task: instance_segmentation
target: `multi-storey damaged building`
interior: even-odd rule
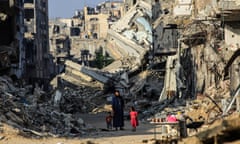
[[[239,18],[240,10],[240,1],[237,0],[233,1],[229,1],[223,0],[218,3],[220,10],[218,14],[222,17],[219,17],[224,25],[224,36],[226,47],[225,52],[223,47],[220,48],[223,49],[224,55],[223,53],[224,58],[227,62],[227,64],[224,69],[225,70],[225,74],[230,76],[231,86],[232,93],[233,92],[239,87],[240,83],[240,79],[235,79],[240,76],[240,41],[239,43],[240,37],[240,16]]]
[[[1,75],[2,73],[6,74],[7,73],[15,78],[20,78],[24,75],[25,71],[25,60],[26,62],[25,56],[24,39],[23,41],[24,27],[23,18],[24,14],[23,7],[23,0],[14,1],[12,0],[0,0],[0,35],[1,33],[0,40],[0,71]]]
[[[24,9],[25,15],[24,19],[25,29],[25,35],[24,35],[26,42],[26,55],[27,59],[26,62],[26,68],[28,72],[27,78],[34,79],[41,81],[40,83],[46,82],[49,80],[51,72],[51,58],[49,54],[49,50],[48,21],[48,0],[25,0],[24,3]]]
[[[104,54],[105,41],[103,40],[106,38],[108,29],[122,16],[122,7],[123,3],[120,1],[107,1],[97,5],[96,8],[88,7],[84,7],[84,9],[80,11],[76,11],[74,16],[71,18],[60,18],[51,20],[49,29],[50,33],[50,46],[51,52],[56,59],[67,58],[71,57],[74,61],[78,61],[83,64],[84,63],[86,64],[95,59],[95,52],[102,48]]]
[[[238,1],[230,1],[226,0],[218,1],[214,0],[210,1],[203,1],[197,0],[195,1],[185,0],[183,1],[177,1],[174,9],[172,11],[177,20],[172,20],[178,27],[181,27],[180,36],[178,39],[178,50],[176,56],[168,56],[165,79],[165,86],[162,92],[160,99],[169,96],[175,96],[188,98],[189,97],[194,97],[197,95],[206,94],[209,88],[223,88],[223,85],[230,76],[230,88],[233,95],[239,86],[239,79],[235,79],[239,76],[239,48],[238,44],[239,38],[239,17],[237,16],[239,13],[239,6]],[[171,20],[171,18],[170,18],[164,22]]]

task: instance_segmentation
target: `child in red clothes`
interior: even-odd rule
[[[138,121],[137,117],[138,115],[137,110],[136,112],[134,107],[131,107],[130,113],[130,117],[132,128],[133,128],[132,131],[136,131],[136,127],[138,126]]]

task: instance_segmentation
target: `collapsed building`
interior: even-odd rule
[[[238,14],[239,6],[238,1],[187,1],[177,1],[175,7],[172,11],[176,19],[174,20],[170,19],[164,20],[165,22],[170,21],[177,24],[178,30],[180,34],[178,40],[177,50],[175,55],[167,57],[166,72],[163,90],[159,98],[160,101],[176,99],[174,100],[179,102],[171,105],[179,105],[181,100],[187,101],[187,107],[184,108],[185,113],[199,121],[198,117],[204,117],[205,123],[207,124],[212,123],[215,119],[220,119],[235,112],[239,112],[239,63],[238,30],[239,19],[236,15]],[[225,126],[226,130],[216,130],[217,136],[215,137],[207,134],[212,133],[217,126],[210,130],[206,129],[194,137],[199,141],[195,143],[221,142],[228,141],[230,138],[226,135],[237,129],[238,125],[236,122],[236,125],[231,127]],[[193,98],[196,99],[190,107],[188,100]],[[234,135],[232,139],[238,139],[238,136]],[[194,108],[194,103],[198,105],[199,108]],[[178,106],[174,111],[181,111]],[[216,124],[219,126],[224,123]],[[167,111],[163,109],[162,112]],[[223,136],[221,139],[219,135]]]
[[[103,68],[103,72],[108,72],[113,73],[119,71],[128,71],[128,76],[137,71],[146,70],[145,64],[148,64],[148,68],[155,69],[152,73],[160,73],[164,75],[166,70],[164,86],[163,91],[161,86],[154,88],[161,92],[159,99],[160,101],[169,97],[188,98],[193,98],[199,93],[204,93],[205,89],[215,83],[219,82],[220,76],[219,72],[208,71],[210,72],[205,75],[202,73],[206,67],[201,70],[191,69],[185,69],[188,67],[195,67],[200,65],[198,61],[191,63],[193,59],[199,60],[199,58],[190,58],[189,56],[192,50],[197,50],[191,48],[197,46],[206,49],[204,44],[209,43],[208,35],[212,35],[216,32],[216,39],[218,39],[221,33],[221,29],[216,31],[208,31],[204,30],[210,25],[206,25],[205,22],[198,17],[194,20],[190,20],[191,15],[193,12],[194,3],[191,1],[179,1],[174,9],[162,2],[163,7],[161,10],[160,1],[149,2],[141,1],[137,1],[134,3],[129,3],[125,2],[126,5],[131,5],[132,7],[128,9],[122,18],[114,24],[111,27],[108,31],[106,42],[106,50],[115,61],[111,64]],[[183,21],[183,19],[190,22],[188,25],[179,25],[179,21]],[[211,65],[214,67],[218,62],[209,63],[207,67]],[[177,21],[170,17],[173,15],[178,16]],[[219,59],[219,55],[216,53],[214,60],[209,61],[215,61],[215,59]],[[206,50],[206,55],[210,54],[214,51]],[[185,11],[181,11],[178,7],[185,7]],[[201,55],[194,52],[193,56],[198,56]],[[144,87],[144,83],[141,83],[140,89]],[[224,63],[222,63],[222,68],[224,67]],[[87,71],[85,75],[89,75]],[[187,76],[188,73],[193,74]],[[153,27],[150,26],[153,22]],[[212,26],[218,26],[216,24]],[[209,56],[205,56],[206,59]],[[222,71],[221,69],[216,71]]]
[[[86,72],[81,70],[87,68],[81,68],[80,71],[85,75],[92,77],[96,80],[98,80],[106,85],[111,85],[116,88],[121,89],[121,91],[127,95],[134,95],[138,92],[143,88],[146,74],[150,72],[141,71],[142,66],[146,65],[148,59],[144,59],[146,58],[147,51],[151,50],[153,41],[152,36],[152,27],[151,29],[152,18],[151,20],[152,15],[151,2],[150,4],[143,1],[139,1],[132,8],[128,10],[120,20],[114,23],[108,31],[105,50],[115,61],[102,69],[100,76],[99,73],[94,75],[92,73],[93,70],[88,69]],[[133,73],[135,73],[135,77],[138,74],[144,73],[145,77],[144,75],[141,79],[139,76],[138,82],[132,83],[128,79],[134,78]],[[66,63],[66,67],[74,68],[70,63]],[[104,75],[106,73],[104,77],[108,80],[99,80],[100,77]],[[75,69],[75,71],[80,68],[78,65]],[[120,85],[116,84],[120,81]],[[121,82],[123,84],[121,87]]]
[[[64,121],[58,121],[58,123],[67,125],[72,116],[66,116],[66,113],[77,114],[73,111],[78,108],[84,111],[85,108],[79,108],[76,103],[70,100],[77,97],[75,92],[67,91],[65,96],[63,87],[71,84],[78,87],[83,85],[96,88],[96,87],[109,91],[116,88],[120,90],[126,99],[137,103],[141,113],[148,115],[162,114],[168,112],[183,111],[196,118],[200,116],[205,117],[207,125],[215,120],[229,114],[233,111],[239,111],[239,77],[240,73],[239,68],[239,16],[239,1],[214,1],[200,0],[194,1],[190,0],[148,1],[143,0],[135,1],[128,1],[126,0],[124,4],[124,15],[119,20],[112,23],[110,28],[100,34],[106,34],[106,38],[99,43],[98,27],[87,26],[92,33],[82,38],[87,38],[87,41],[80,40],[78,30],[83,29],[81,22],[68,21],[71,28],[68,32],[73,34],[72,42],[76,43],[75,47],[78,52],[78,57],[87,61],[91,52],[97,47],[104,46],[104,50],[114,59],[114,62],[100,69],[91,68],[86,65],[77,63],[74,59],[70,60],[64,60],[71,56],[70,41],[68,35],[62,34],[58,31],[65,30],[66,26],[62,23],[55,24],[50,28],[53,33],[50,39],[51,43],[56,48],[51,51],[58,60],[64,58],[63,63],[65,72],[59,75],[55,78],[59,90],[50,98],[54,99],[47,105],[52,109],[51,104],[62,110],[52,113],[46,112],[49,117],[52,115],[57,119],[65,116],[69,118]],[[89,18],[90,24],[97,24],[100,19],[93,18],[97,15],[92,13],[92,9],[86,8]],[[148,100],[137,101],[138,96],[143,96],[149,98],[153,101],[159,101],[152,105]],[[62,127],[55,129],[53,124],[51,132],[56,134],[63,132]],[[75,126],[83,126],[83,121],[74,119]],[[32,129],[39,130],[37,126],[46,124],[42,121],[33,123],[37,125]],[[65,104],[70,110],[61,109],[61,104]],[[71,128],[79,132],[80,130],[68,125],[68,133]],[[82,95],[81,103],[89,95],[94,94]],[[39,116],[47,109],[40,109]],[[16,117],[11,112],[8,117]],[[84,49],[86,45],[88,51],[79,51]],[[214,136],[210,135],[208,138],[212,140]],[[101,93],[95,97],[102,96],[105,94]],[[223,129],[220,129],[218,134],[220,135]],[[44,95],[37,99],[44,99]],[[196,99],[197,101],[191,101],[188,99]],[[237,105],[233,106],[237,98]],[[40,131],[44,131],[44,127],[41,127]],[[78,23],[80,28],[76,30]],[[72,104],[67,105],[69,100]],[[200,139],[204,142],[204,137]],[[82,15],[76,15],[78,18]],[[96,108],[96,105],[90,108]],[[140,107],[141,103],[144,108]],[[33,113],[28,109],[31,114]]]
[[[145,74],[143,79],[134,80],[135,86],[131,84],[131,72],[141,71],[141,67],[147,62],[152,68],[156,67],[165,72],[164,77],[164,85],[157,85],[156,89],[158,89],[161,93],[158,101],[175,100],[181,100],[187,102],[188,99],[194,99],[203,96],[210,99],[210,104],[206,108],[210,110],[204,114],[200,113],[195,117],[203,116],[207,123],[213,119],[220,118],[219,115],[228,115],[230,111],[239,111],[239,102],[238,98],[239,92],[239,55],[238,36],[237,32],[239,22],[238,17],[234,17],[238,12],[237,1],[213,1],[209,2],[203,1],[177,1],[179,3],[171,3],[174,5],[185,8],[184,10],[176,8],[173,10],[171,6],[167,7],[167,3],[161,3],[163,7],[160,16],[153,20],[146,21],[151,5],[142,1],[139,1],[125,13],[124,17],[114,24],[108,32],[107,43],[107,50],[116,61],[102,69],[106,71],[113,73],[119,70],[127,70],[129,82],[129,87],[120,87],[124,93],[128,89],[130,93],[134,95],[146,86],[146,82],[155,83],[147,80]],[[215,113],[211,113],[216,107],[212,109],[212,104],[218,106],[220,112]],[[148,33],[149,23],[153,23],[153,29],[150,25],[151,32]],[[185,110],[190,113],[194,113],[189,106]],[[165,111],[163,106],[154,112]],[[148,34],[153,36],[154,41],[148,37]],[[173,104],[167,103],[166,107]],[[171,18],[174,14],[177,18]],[[138,12],[142,13],[140,18]],[[84,73],[90,76],[89,72]],[[214,7],[215,9],[211,9],[208,7]],[[179,110],[177,107],[174,111]],[[208,3],[210,6],[206,6]],[[141,26],[144,26],[143,30]]]
[[[233,32],[232,24],[237,31],[238,19],[233,17],[237,12],[237,8],[233,2],[229,2],[223,1],[219,2],[213,1],[209,2],[195,1],[197,2],[187,1],[166,2],[162,2],[162,13],[153,24],[153,37],[154,41],[153,46],[153,55],[155,59],[161,57],[162,62],[166,62],[166,71],[164,87],[159,99],[160,101],[165,99],[170,96],[179,97],[179,98],[183,96],[186,98],[194,97],[199,93],[204,93],[207,88],[213,85],[218,86],[220,81],[229,74],[229,69],[234,60],[237,63],[238,44],[236,43],[237,39],[236,33]],[[234,80],[230,82],[236,86],[231,87],[232,91],[236,91],[239,84],[238,80]],[[234,72],[234,77],[240,73]],[[210,6],[204,7],[206,4],[210,4]],[[214,10],[210,10],[210,7],[214,7]],[[226,14],[228,10],[232,11]],[[226,52],[226,47],[228,47]]]
[[[0,38],[0,60],[1,58],[0,67],[0,74],[7,73],[11,76],[16,79],[21,77],[24,75],[25,71],[25,61],[26,57],[25,56],[24,37],[24,33],[23,12],[24,14],[23,7],[23,2],[22,0],[18,1],[8,0],[1,0],[0,3],[0,28],[1,26],[0,32],[2,36]]]

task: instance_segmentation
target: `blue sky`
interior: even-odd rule
[[[69,18],[73,16],[75,11],[75,10],[82,9],[84,6],[85,5],[92,7],[95,7],[98,3],[106,1],[107,0],[48,0],[49,2],[49,18],[54,18],[58,17],[65,18]]]

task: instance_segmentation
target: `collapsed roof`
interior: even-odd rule
[[[112,25],[111,29],[108,30],[108,34],[107,38],[108,38],[107,50],[109,53],[116,61],[108,66],[103,69],[111,72],[117,71],[122,68],[126,68],[131,71],[138,69],[141,64],[145,54],[152,46],[152,33],[151,20],[152,14],[151,9],[151,5],[143,1],[139,1],[118,21]],[[118,62],[121,61],[121,63]]]

